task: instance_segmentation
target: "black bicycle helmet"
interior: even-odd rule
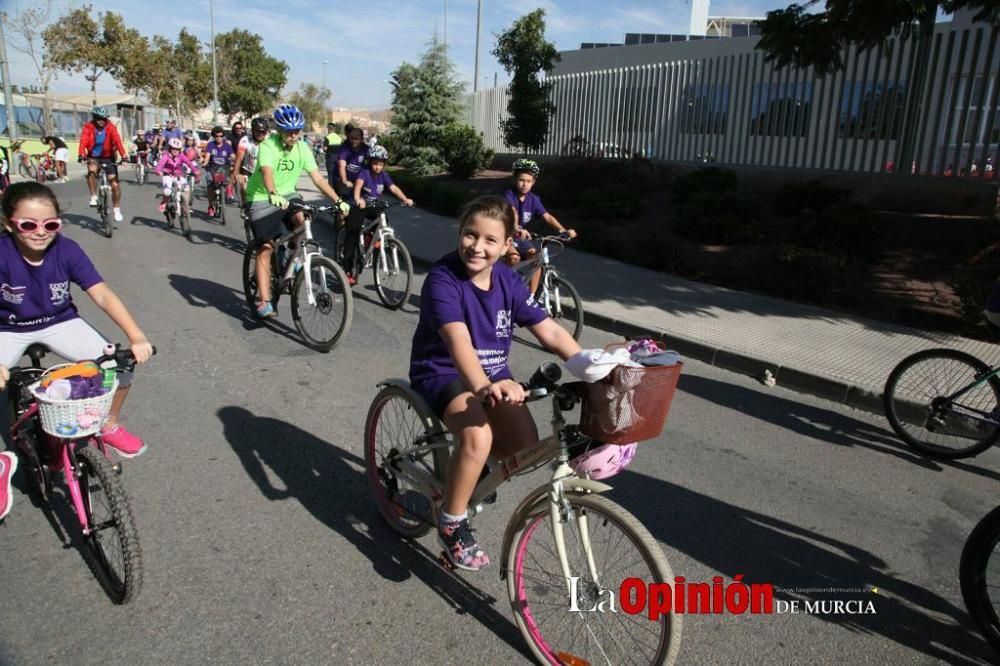
[[[267,119],[260,117],[252,119],[250,125],[252,133],[257,133],[268,132],[269,126]]]

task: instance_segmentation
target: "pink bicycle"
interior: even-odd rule
[[[68,401],[40,401],[32,389],[46,373],[64,365],[43,370],[41,360],[49,350],[43,345],[37,344],[29,347],[26,353],[31,358],[32,366],[12,368],[8,391],[11,429],[10,437],[16,449],[33,495],[45,505],[53,495],[52,474],[62,472],[65,486],[80,527],[95,575],[111,599],[118,604],[125,604],[134,599],[142,584],[142,559],[139,541],[129,500],[119,476],[122,470],[121,463],[112,463],[99,431],[117,387],[117,377],[108,393],[98,397]],[[133,370],[135,363],[131,350],[116,350],[94,361],[99,368],[114,366],[116,373]]]

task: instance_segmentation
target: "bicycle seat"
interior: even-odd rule
[[[46,345],[39,343],[34,343],[29,346],[25,352],[25,354],[31,359],[33,363],[40,363],[41,359],[45,357],[50,350]]]

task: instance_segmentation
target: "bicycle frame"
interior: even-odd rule
[[[539,504],[546,496],[552,518],[554,541],[568,592],[571,593],[572,578],[563,533],[563,523],[570,519],[569,507],[565,501],[567,492],[605,493],[613,488],[609,485],[578,476],[568,463],[569,457],[565,435],[566,422],[558,403],[558,396],[553,394],[551,426],[553,433],[527,448],[502,459],[489,458],[491,472],[477,483],[469,502],[468,513],[471,518],[484,510],[483,500],[512,477],[533,471],[550,460],[555,460],[554,470],[548,484],[540,486],[526,496],[514,512],[504,535],[503,560],[505,562],[513,541],[513,532],[530,510]],[[437,468],[443,470],[447,468],[449,449],[454,443],[453,437],[436,417],[432,417],[433,429],[429,434],[416,440],[413,446],[398,453],[394,469],[422,493],[434,501],[441,501],[446,480],[435,475],[417,461],[417,455],[429,452],[438,460]],[[589,541],[589,531],[586,515],[577,515],[581,545],[587,557],[589,572],[595,582],[599,582],[599,575]],[[407,382],[400,380],[385,380],[380,386],[393,384],[412,392]],[[536,389],[528,393],[532,397],[541,397],[550,394],[543,389]],[[426,517],[417,515],[400,506],[418,520],[426,521]],[[501,571],[501,577],[505,577],[507,571]]]
[[[296,250],[291,257],[287,258],[285,266],[278,268],[283,268],[283,272],[279,281],[281,283],[292,280],[295,275],[295,261],[298,260],[308,276],[310,273],[313,256],[323,256],[320,248],[314,239],[311,229],[312,214],[303,211],[304,219],[303,224],[293,231],[275,241],[275,250],[289,241],[296,240],[297,244]],[[309,305],[315,307],[316,299],[313,289],[312,280],[305,280],[307,295],[307,301]],[[315,248],[309,251],[305,250],[307,246]]]
[[[991,412],[980,410],[960,404],[956,404],[955,401],[1000,374],[1000,366],[992,369],[971,383],[949,396],[939,398],[932,402],[932,407],[942,406],[953,409],[960,414],[975,420],[1000,426],[1000,418]]]
[[[73,506],[85,536],[90,535],[92,528],[88,520],[79,483],[76,463],[70,454],[76,442],[83,442],[85,446],[95,446],[105,457],[109,457],[106,449],[100,438],[92,435],[85,438],[68,439],[55,437],[39,430],[37,443],[47,447],[50,454],[49,472],[62,471],[65,485],[69,490]],[[14,423],[10,430],[11,440],[17,447],[21,447],[19,434],[37,414],[39,407],[37,402],[33,402],[28,408]]]
[[[377,239],[379,247],[379,270],[389,271],[389,266],[385,250],[385,239],[395,236],[394,229],[388,225],[387,216],[383,209],[378,217],[362,227],[358,242],[358,254],[362,259],[364,267],[372,267],[377,243],[373,242],[365,249],[364,236],[368,233],[373,233],[373,241]],[[394,268],[399,266],[398,256],[393,255],[391,264]]]

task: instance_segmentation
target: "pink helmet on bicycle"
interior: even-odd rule
[[[572,459],[568,463],[579,476],[585,475],[594,480],[605,479],[615,475],[627,467],[634,457],[637,447],[637,443],[624,444],[626,445],[601,444]]]

